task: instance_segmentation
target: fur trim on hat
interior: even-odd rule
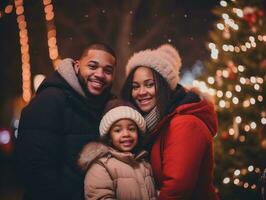
[[[163,51],[159,50],[154,50],[146,49],[148,50],[141,51],[137,53],[136,53],[130,58],[126,67],[126,72],[128,76],[130,72],[137,67],[143,66],[144,67],[148,67],[158,72],[167,82],[172,90],[173,90],[177,87],[176,86],[179,81],[179,72],[176,68],[173,58]]]
[[[181,67],[182,63],[181,58],[178,51],[177,52],[176,48],[169,44],[164,44],[160,46],[160,48],[159,46],[157,50],[162,51],[166,53],[170,56],[171,56],[175,63],[175,67],[177,71],[179,71]]]
[[[136,110],[128,106],[120,106],[113,108],[106,113],[103,117],[100,123],[99,129],[101,137],[108,133],[112,125],[117,121],[121,119],[130,119],[134,121],[142,133],[145,133],[146,129],[146,124],[144,119],[140,113]]]

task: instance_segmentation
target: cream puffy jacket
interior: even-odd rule
[[[135,156],[130,153],[119,152],[110,147],[108,147],[102,144],[93,142],[86,145],[80,155],[79,164],[86,173],[84,184],[85,199],[92,199],[90,200],[102,199],[135,200],[153,200],[157,199],[156,191],[154,185],[154,181],[150,164],[143,159],[147,156],[147,152],[143,151]]]

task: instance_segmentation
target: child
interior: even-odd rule
[[[146,127],[144,119],[138,111],[130,104],[117,99],[109,102],[106,107],[105,112],[99,127],[101,138],[104,143],[90,143],[85,146],[80,155],[79,164],[83,170],[87,171],[84,182],[84,187],[85,199],[108,199],[131,200],[141,200],[156,199],[156,191],[154,186],[154,182],[150,164],[143,159],[147,156],[147,152],[138,150],[139,146],[140,146],[138,142],[142,134],[145,133]]]

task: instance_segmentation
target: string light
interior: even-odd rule
[[[54,23],[54,14],[53,9],[52,0],[43,0],[43,4],[44,8],[46,22],[47,32],[48,44],[49,52],[49,56],[52,61],[53,61],[53,65],[55,69],[58,65],[59,58],[56,36],[56,29]]]
[[[22,71],[22,96],[25,102],[29,102],[31,98],[32,94],[31,85],[31,81],[30,62],[29,50],[28,39],[27,24],[25,19],[24,12],[23,0],[15,0],[15,5],[17,17],[17,21],[19,29],[19,33],[21,48]]]
[[[222,108],[226,107],[225,106],[225,101],[224,100],[220,100],[219,102],[219,106]]]
[[[261,122],[264,126],[266,123],[266,118],[264,117],[262,119],[261,117]]]
[[[239,176],[240,174],[240,170],[238,169],[237,168],[234,172],[235,177],[236,176]]]
[[[241,135],[239,138],[239,141],[243,143],[243,141],[244,143],[246,139],[245,136]]]
[[[255,122],[251,122],[250,126],[252,130],[253,129],[256,129],[257,126]]]
[[[250,165],[248,168],[249,173],[250,172],[254,171],[254,166]]]
[[[241,182],[240,181],[239,179],[234,179],[234,184],[237,185]]]
[[[238,104],[239,103],[239,99],[236,97],[235,96],[232,100],[232,101],[234,104]]]
[[[236,85],[235,88],[235,89],[237,92],[241,92],[241,86],[240,85]]]
[[[238,71],[240,72],[244,72],[244,68],[245,70],[244,66],[240,65],[238,65]]]
[[[220,90],[218,90],[217,93],[217,97],[221,98],[222,96],[223,98],[223,92]]]
[[[242,121],[242,118],[239,116],[238,115],[235,119],[235,120],[239,125]]]
[[[215,80],[213,77],[208,77],[208,83],[210,84],[214,84]]]
[[[225,95],[226,95],[227,98],[231,98],[232,96],[232,92],[231,91],[227,91]]]
[[[230,183],[230,178],[229,177],[225,177],[223,180],[223,183],[226,184]]]
[[[220,0],[220,4],[222,7],[226,7],[227,6],[227,2],[223,0],[221,2]]]

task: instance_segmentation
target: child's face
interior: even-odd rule
[[[132,120],[126,119],[122,119],[113,124],[110,130],[110,134],[113,146],[117,148],[119,150],[123,152],[128,152],[132,151],[135,146],[137,145],[138,139],[138,129],[136,125]]]

